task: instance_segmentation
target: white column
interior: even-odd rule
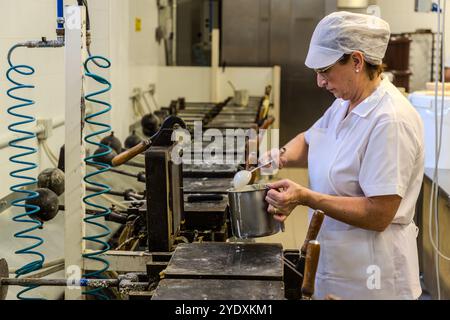
[[[214,29],[212,32],[212,46],[211,53],[212,51],[211,62],[211,102],[215,103],[219,102],[220,93],[219,82],[219,71],[220,73],[219,64],[219,53],[220,49],[219,45],[220,41],[220,34],[219,29]]]
[[[72,272],[78,267],[82,274],[84,244],[85,226],[83,219],[85,215],[85,206],[82,200],[85,194],[83,178],[85,174],[84,156],[84,144],[82,137],[81,119],[82,119],[81,105],[83,74],[83,63],[87,55],[85,44],[85,11],[83,7],[73,6],[65,6],[66,29],[65,42],[65,117],[66,121],[65,128],[65,231],[64,239],[65,249],[65,267],[68,279],[77,275]],[[83,299],[81,289],[65,289],[65,300]]]
[[[130,52],[130,23],[135,20],[130,20],[131,7],[137,5],[132,1],[122,1],[110,0],[109,2],[109,58],[111,61],[111,67],[109,71],[110,81],[113,87],[109,93],[110,101],[112,105],[112,109],[109,116],[115,135],[124,141],[129,134],[129,125],[135,121],[132,115],[131,102],[129,98],[131,94],[130,71],[134,69],[130,63],[131,59]]]
[[[273,81],[273,116],[275,117],[275,121],[273,125],[273,128],[278,129],[280,129],[280,116],[281,110],[280,112],[281,105],[280,107],[281,87],[281,67],[279,66],[274,66],[273,71],[273,78],[272,83]]]

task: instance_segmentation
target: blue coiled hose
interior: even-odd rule
[[[31,215],[39,211],[41,207],[34,205],[26,204],[25,201],[36,198],[40,195],[36,191],[25,190],[26,187],[36,184],[37,180],[33,177],[26,174],[26,172],[36,169],[38,164],[26,160],[26,157],[31,156],[37,152],[35,148],[25,145],[26,140],[36,140],[36,134],[26,130],[22,127],[35,122],[34,116],[24,114],[36,103],[34,101],[16,95],[16,91],[27,89],[33,89],[35,86],[25,84],[13,79],[13,73],[23,76],[29,76],[33,75],[35,71],[33,67],[26,65],[13,65],[11,58],[12,53],[16,48],[24,46],[19,44],[12,47],[8,53],[8,59],[9,69],[7,70],[6,77],[14,86],[7,91],[7,96],[19,103],[7,109],[7,112],[17,120],[8,127],[9,131],[16,133],[19,137],[9,142],[9,147],[17,149],[17,153],[9,158],[10,162],[16,164],[21,168],[10,172],[11,177],[21,182],[11,186],[10,190],[14,192],[25,196],[12,201],[11,205],[23,209],[23,212],[18,214],[13,217],[13,221],[31,226],[21,231],[14,234],[15,238],[31,240],[35,243],[15,252],[14,254],[34,256],[34,260],[23,266],[16,271],[16,278],[41,269],[46,257],[36,250],[44,241],[41,237],[31,234],[36,230],[42,227],[42,222],[34,219]],[[24,297],[24,294],[38,286],[28,286],[17,294],[17,298],[23,300],[32,300],[41,298]]]
[[[110,245],[104,240],[111,232],[108,226],[102,223],[104,217],[109,215],[112,211],[107,207],[99,205],[90,201],[92,199],[110,191],[110,186],[94,181],[92,178],[107,171],[112,167],[108,164],[96,161],[96,157],[102,157],[108,155],[112,150],[109,146],[96,142],[93,138],[111,131],[111,126],[95,120],[96,117],[108,113],[112,108],[110,104],[104,101],[94,98],[111,90],[111,85],[109,81],[97,74],[91,72],[89,68],[89,63],[92,62],[97,66],[106,69],[112,65],[109,60],[100,56],[91,56],[84,62],[85,76],[92,79],[101,84],[107,86],[103,89],[86,95],[85,100],[103,107],[103,109],[85,117],[85,122],[101,128],[97,131],[90,134],[85,137],[84,141],[88,144],[96,146],[105,151],[86,157],[84,160],[86,164],[93,164],[101,169],[85,175],[84,181],[88,184],[103,189],[103,191],[93,193],[84,197],[83,200],[86,205],[94,208],[101,213],[88,216],[83,219],[86,223],[97,227],[105,231],[94,235],[90,235],[83,238],[85,240],[102,246],[102,249],[89,253],[84,254],[83,257],[97,261],[104,265],[103,269],[83,275],[87,278],[100,278],[101,274],[108,270],[110,262],[99,256],[110,249]],[[101,292],[102,288],[95,288],[90,290],[85,291],[84,294],[92,295],[100,299],[108,299],[108,297]]]

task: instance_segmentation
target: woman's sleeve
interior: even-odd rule
[[[362,159],[359,177],[360,185],[366,197],[386,195],[398,195],[403,198],[410,182],[417,159],[420,154],[420,147],[414,130],[406,123],[388,120],[376,126],[370,136],[367,147]]]

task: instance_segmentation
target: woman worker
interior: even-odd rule
[[[279,166],[308,166],[310,189],[288,180],[284,180],[271,184],[266,200],[269,204],[269,211],[278,221],[284,221],[296,206],[300,205],[324,211],[326,215],[318,239],[321,245],[321,250],[316,280],[316,297],[320,299],[330,294],[346,299],[417,299],[421,293],[416,239],[418,230],[413,221],[416,201],[421,187],[424,165],[423,126],[419,116],[408,101],[387,78],[383,78],[381,65],[390,37],[389,25],[383,20],[373,16],[343,12],[336,12],[325,17],[317,26],[313,34],[305,64],[316,71],[318,86],[331,92],[337,98],[321,118],[307,131],[301,133],[285,145],[287,151],[279,157]]]

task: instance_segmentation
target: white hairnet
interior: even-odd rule
[[[366,62],[375,65],[380,65],[385,54],[390,37],[390,28],[388,23],[380,18],[370,15],[353,13],[342,11],[332,13],[321,20],[317,26],[312,36],[308,54],[305,63],[307,67],[315,69],[323,68],[331,65],[344,55],[357,51],[363,52]]]

